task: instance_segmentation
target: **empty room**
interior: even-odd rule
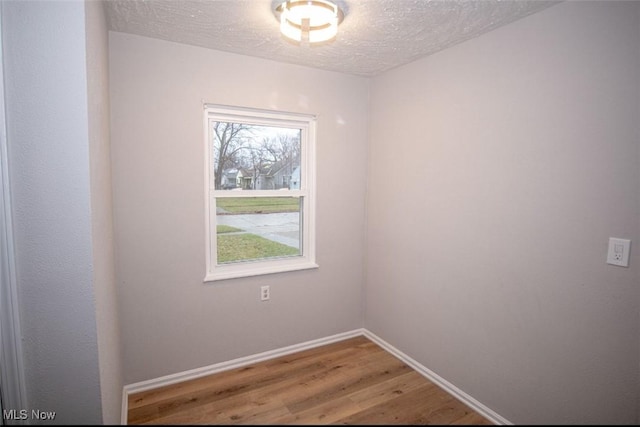
[[[640,118],[640,1],[399,0],[0,0],[0,153],[2,196],[0,247],[0,401],[4,424],[616,424],[640,424]]]

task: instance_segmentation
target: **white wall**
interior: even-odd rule
[[[90,191],[85,28],[84,2],[6,2],[2,3],[9,162],[15,232],[16,267],[23,337],[28,409],[57,412],[55,422],[65,424],[93,424],[102,422],[92,262],[92,221]]]
[[[627,2],[566,2],[414,63],[383,74],[372,81],[371,99],[365,327],[516,424],[553,423],[638,423],[640,220],[640,150],[640,49],[639,3]],[[605,264],[609,236],[633,239],[632,259],[629,269]]]
[[[121,354],[114,257],[112,202],[109,117],[108,34],[106,19],[102,2],[89,0],[85,2],[86,14],[86,41],[88,96],[88,114],[91,199],[91,212],[93,267],[93,280],[95,297],[103,421],[107,424],[120,424],[123,381],[121,365]]]
[[[366,160],[368,80],[360,78],[119,33],[110,32],[111,123],[116,267],[120,298],[124,377],[127,384],[286,346],[362,327],[362,302]],[[203,102],[318,114],[317,165],[317,259],[320,269],[205,283],[205,231]],[[271,301],[261,302],[259,296],[260,285],[271,285]]]

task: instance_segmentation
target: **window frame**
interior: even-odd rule
[[[204,282],[212,282],[220,280],[317,268],[315,241],[315,168],[316,116],[304,114],[211,104],[204,104],[205,178],[206,269]],[[301,130],[300,147],[300,189],[259,190],[239,191],[217,190],[211,187],[213,169],[212,165],[213,157],[209,122],[220,121],[277,127],[287,127]],[[215,204],[218,197],[301,197],[301,255],[284,257],[241,261],[225,264],[217,264],[217,233],[213,232],[216,228],[217,222]]]

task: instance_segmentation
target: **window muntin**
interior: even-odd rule
[[[313,196],[315,172],[314,167],[315,121],[313,116],[210,105],[205,107],[207,219],[207,281],[318,267],[315,262],[314,201]]]

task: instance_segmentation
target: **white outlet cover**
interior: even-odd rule
[[[613,265],[619,266],[628,267],[630,252],[630,247],[631,241],[627,239],[613,238],[609,238],[609,244],[607,258],[607,263]]]

